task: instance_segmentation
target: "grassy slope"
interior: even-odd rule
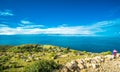
[[[1,62],[0,66],[1,65],[5,67],[4,70],[5,71],[18,71],[23,72],[24,68],[32,64],[37,61],[44,60],[42,59],[48,60],[52,60],[56,62],[56,63],[60,65],[64,65],[65,63],[75,59],[87,57],[91,57],[97,55],[106,54],[110,52],[98,54],[86,52],[85,51],[83,52],[74,50],[67,48],[60,47],[56,46],[48,45],[44,45],[30,44],[26,44],[28,45],[12,46],[0,46],[0,62],[1,60],[0,64]]]

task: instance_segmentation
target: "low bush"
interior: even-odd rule
[[[29,44],[27,45],[15,46],[7,50],[10,52],[20,53],[23,52],[39,52],[43,50],[43,48],[39,45],[35,45]]]
[[[56,63],[52,60],[40,60],[42,61],[38,61],[27,67],[25,67],[24,72],[51,72],[58,67],[58,64]]]
[[[0,45],[0,52],[5,52],[10,48],[14,46],[4,45]]]
[[[63,50],[63,54],[64,52],[65,54],[70,52],[70,49],[68,48],[64,48]]]
[[[110,51],[106,51],[108,52],[103,52],[100,54],[105,55],[111,55],[113,53]]]
[[[0,59],[0,63],[3,63],[9,60],[9,57],[7,56],[1,56]]]
[[[0,72],[4,71],[3,70],[3,66],[1,64],[0,66]]]

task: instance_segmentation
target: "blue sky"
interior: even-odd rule
[[[119,36],[120,34],[120,0],[0,0],[0,35],[5,35],[24,34],[47,34],[54,35],[52,34],[69,35],[73,35],[92,36]]]

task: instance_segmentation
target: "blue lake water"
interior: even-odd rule
[[[0,45],[14,45],[29,44],[47,44],[60,46],[65,47],[70,47],[72,49],[80,50],[84,51],[85,49],[85,51],[94,52],[101,52],[110,50],[111,52],[114,48],[115,49],[119,51],[120,51],[120,37],[91,37],[85,36],[87,37],[75,36],[60,36],[56,35],[52,36],[46,35],[0,35]]]

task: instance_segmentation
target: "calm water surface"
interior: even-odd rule
[[[97,52],[108,51],[108,50],[112,51],[114,49],[118,49],[116,50],[120,51],[120,37],[89,37],[73,36],[62,36],[54,35],[56,36],[40,35],[0,35],[0,45],[13,45],[28,44],[47,44],[61,46],[65,47],[69,47],[73,49],[80,50],[84,50],[92,52]]]

